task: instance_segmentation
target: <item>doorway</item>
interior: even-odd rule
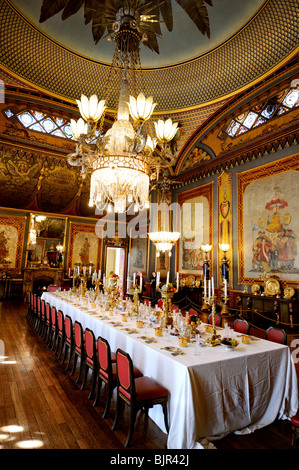
[[[126,248],[124,247],[106,246],[105,261],[105,274],[106,280],[112,272],[119,276],[119,288],[123,291],[125,291],[125,284],[126,262]]]

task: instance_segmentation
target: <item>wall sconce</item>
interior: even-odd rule
[[[220,249],[223,253],[223,257],[221,263],[221,271],[223,280],[226,280],[228,283],[229,277],[229,261],[226,254],[229,249],[230,249],[230,245],[225,243],[220,243],[219,246]]]

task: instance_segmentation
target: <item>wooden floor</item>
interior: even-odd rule
[[[0,449],[20,449],[24,448],[57,449],[122,449],[126,438],[128,418],[125,412],[116,431],[111,430],[114,417],[115,399],[114,394],[109,415],[104,421],[101,417],[104,403],[103,396],[98,406],[93,408],[92,400],[88,400],[89,382],[85,390],[80,390],[81,384],[76,384],[77,373],[71,376],[59,362],[57,358],[26,320],[27,306],[24,302],[18,300],[0,302],[0,356],[5,354],[5,360],[0,359]],[[249,435],[230,435],[214,443],[218,449],[291,449],[291,430],[289,422],[280,421]],[[166,449],[167,436],[150,420],[144,420],[144,413],[139,413],[130,449],[152,449],[161,450]]]

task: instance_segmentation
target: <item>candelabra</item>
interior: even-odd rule
[[[139,295],[142,291],[142,287],[137,285],[138,284],[134,284],[133,287],[134,294],[133,295],[133,303],[131,312],[132,316],[138,316],[139,312]]]
[[[216,298],[215,296],[211,296],[209,299],[209,305],[211,306],[212,320],[212,331],[209,338],[206,341],[207,344],[212,347],[218,345],[219,343],[219,341],[220,335],[217,335],[216,330],[215,322],[216,304]]]
[[[100,286],[101,284],[102,286],[102,282],[100,278],[97,278],[93,277],[92,281],[92,285],[95,285],[95,298],[94,296],[95,300],[96,300],[99,294]]]
[[[80,274],[76,273],[75,274],[75,269],[72,276],[69,275],[70,278],[73,279],[72,291],[75,292],[76,290],[76,279],[79,279],[80,278]]]
[[[210,277],[210,261],[208,258],[208,254],[211,250],[212,249],[212,245],[207,244],[203,244],[201,247],[202,250],[205,254],[205,258],[203,264],[204,287],[204,291],[203,302],[201,309],[204,310],[208,310],[210,309],[208,296],[207,295],[207,286],[206,284]]]
[[[118,278],[116,277],[113,277],[109,278],[109,283],[107,289],[105,289],[105,294],[107,291],[108,299],[108,303],[110,308],[116,307],[118,302],[119,295],[118,286]]]
[[[162,306],[161,325],[162,329],[167,327],[167,325],[172,325],[173,323],[172,300],[174,294],[178,292],[179,287],[179,283],[178,282],[176,287],[170,286],[168,285],[170,284],[165,284],[161,289],[159,285],[156,286],[157,293],[158,291],[161,295],[161,298],[163,302]]]
[[[229,278],[229,261],[226,254],[230,247],[230,244],[220,243],[219,246],[220,249],[223,253],[223,257],[221,263],[221,272],[224,286],[223,289],[223,295],[222,297],[223,301],[222,305],[221,314],[226,315],[229,313],[228,303],[229,299],[228,295],[227,294],[227,286]]]

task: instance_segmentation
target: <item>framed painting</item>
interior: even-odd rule
[[[95,269],[101,269],[102,243],[102,237],[98,237],[95,230],[95,225],[91,224],[72,223],[71,221],[70,226],[69,242],[68,251],[68,268],[72,269],[76,265],[86,266],[93,265]]]
[[[213,229],[212,225],[213,203],[213,182],[207,184],[179,194],[177,200],[180,206],[180,228],[181,236],[178,242],[177,259],[177,270],[182,274],[188,274],[199,275],[203,273],[203,267],[204,255],[201,248],[202,244],[212,244],[212,239]],[[211,271],[212,269],[212,251],[211,253]]]
[[[128,274],[132,277],[134,273],[141,272],[143,276],[148,276],[149,254],[149,240],[148,236],[149,228],[149,224],[146,226],[140,227],[140,231],[138,236],[132,235],[134,229],[130,229],[129,259],[129,265]]]
[[[299,197],[299,188],[298,181],[299,161],[298,155],[288,157],[238,175],[238,194],[239,200],[238,204],[239,250],[239,284],[252,283],[266,273],[276,275],[283,281],[288,281],[288,284],[298,284],[299,276],[299,254],[297,248],[297,243],[299,232],[298,203]]]
[[[22,255],[23,251],[26,217],[16,216],[10,216],[0,215],[0,268],[1,270],[13,273],[21,273]]]

